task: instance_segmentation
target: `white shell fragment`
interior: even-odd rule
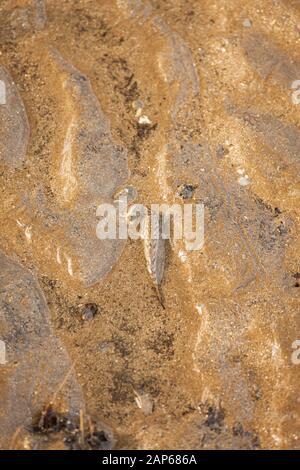
[[[243,176],[238,179],[239,184],[242,186],[248,186],[250,183],[249,177],[246,175],[247,176]]]
[[[243,22],[243,26],[247,28],[251,28],[252,24],[251,20],[247,19],[246,18]]]
[[[135,397],[135,401],[138,407],[145,415],[149,415],[153,413],[154,406],[153,402],[147,393],[138,393],[135,389],[134,391]]]
[[[150,119],[145,115],[143,115],[139,117],[138,122],[139,124],[144,126],[151,125],[152,123]]]

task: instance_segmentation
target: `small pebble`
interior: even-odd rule
[[[142,101],[138,100],[137,100],[133,102],[132,105],[135,110],[137,110],[142,109],[144,105]]]
[[[220,158],[226,155],[228,155],[229,152],[228,149],[221,145],[220,144],[217,148],[216,153],[217,157]]]
[[[246,18],[243,22],[243,26],[247,28],[249,28],[253,25],[252,24],[251,20],[247,19]]]
[[[113,350],[114,349],[114,345],[113,342],[109,341],[104,341],[100,343],[99,348],[100,352],[105,353]]]
[[[185,184],[181,186],[179,194],[181,198],[185,200],[188,199],[192,198],[196,189],[196,187],[192,185],[186,184]]]
[[[97,305],[93,303],[88,303],[83,306],[82,320],[85,321],[89,321],[93,319],[96,314],[97,314],[99,309]]]
[[[133,107],[136,111],[135,117],[136,116],[138,119],[141,116],[143,108],[144,105],[143,105],[142,101],[138,100],[136,101],[134,101],[132,105]]]
[[[238,181],[241,186],[248,186],[250,183],[250,181],[248,177],[246,176],[244,176],[240,178],[239,179]]]
[[[145,115],[143,115],[139,117],[138,121],[139,125],[146,126],[150,126],[152,123],[150,119]]]

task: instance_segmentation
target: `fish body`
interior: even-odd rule
[[[161,305],[165,308],[163,296],[161,289],[161,285],[163,278],[165,265],[166,245],[165,247],[166,241],[162,237],[162,219],[161,214],[152,211],[152,214],[147,216],[146,231],[146,235],[144,239],[144,251],[146,260],[147,268],[156,290]],[[150,225],[150,219],[151,221],[151,228]]]

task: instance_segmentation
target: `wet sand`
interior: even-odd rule
[[[293,344],[299,337],[299,227],[300,105],[293,98],[292,84],[300,78],[299,2],[286,0],[242,1],[206,1],[72,0],[58,1],[2,0],[0,8],[0,79],[5,83],[7,104],[0,106],[0,219],[1,223],[0,338],[7,345],[7,363],[0,365],[0,389],[7,398],[0,407],[0,448],[67,448],[166,449],[299,449],[299,365],[292,361]],[[148,270],[141,240],[100,240],[96,238],[97,208],[101,203],[113,203],[124,188],[135,188],[135,202],[143,205],[202,203],[205,208],[205,236],[203,249],[188,252],[182,240],[166,244],[165,267],[161,288],[164,299],[162,306]],[[106,434],[98,442],[71,442],[65,426],[46,426],[38,420],[51,406],[59,416],[71,416],[92,436],[91,423]],[[49,367],[39,367],[42,349]],[[26,404],[11,412],[19,396]]]

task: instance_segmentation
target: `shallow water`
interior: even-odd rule
[[[2,83],[3,93],[3,103],[0,104],[0,129],[1,134],[0,145],[0,159],[12,168],[17,168],[23,165],[26,159],[26,155],[30,131],[26,111],[21,97],[16,86],[11,77],[4,68],[0,67],[0,79]]]
[[[0,279],[0,336],[6,346],[5,353],[5,364],[1,364],[1,448],[8,448],[12,443],[17,430],[19,439],[32,425],[34,417],[39,414],[45,405],[51,404],[74,413],[84,408],[83,396],[79,385],[76,379],[72,364],[63,345],[56,336],[51,326],[50,314],[43,294],[37,282],[31,274],[17,263],[0,253],[1,270]]]
[[[19,448],[39,448],[42,442],[30,433],[13,434],[34,420],[34,413],[42,410],[72,364],[71,380],[65,384],[56,408],[79,410],[111,428],[116,449],[299,448],[299,366],[292,361],[293,346],[299,331],[299,108],[292,96],[299,68],[299,12],[294,1],[171,1],[83,0],[74,6],[73,0],[36,2],[24,0],[3,0],[0,33],[0,66],[11,95],[9,109],[0,107],[5,126],[1,127],[0,188],[2,315],[6,323],[1,323],[9,360],[19,360],[19,366],[0,365],[0,388],[6,396],[0,419],[10,439],[0,435],[2,448],[12,444]],[[146,248],[140,240],[97,240],[97,206],[103,202],[115,204],[126,195],[133,202],[145,205],[203,203],[205,208],[204,243],[200,250],[188,251],[183,239]],[[60,435],[53,441],[43,443],[43,447],[65,447]],[[41,376],[37,357],[47,361],[49,371]],[[95,314],[87,316],[83,313],[90,307]]]

